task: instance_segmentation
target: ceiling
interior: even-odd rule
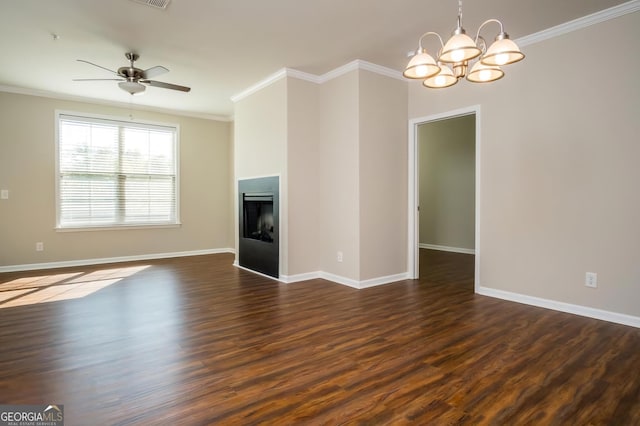
[[[426,31],[438,31],[444,38],[455,27],[458,4],[455,0],[190,0],[172,0],[164,10],[136,3],[130,0],[5,0],[0,3],[0,47],[2,54],[0,86],[35,93],[43,92],[166,109],[193,115],[230,118],[233,114],[232,96],[285,67],[320,75],[356,59],[360,59],[400,71],[406,63],[408,51],[417,47],[418,37]],[[464,26],[471,35],[485,19],[494,18],[502,20],[512,40],[626,2],[622,0],[476,0],[464,2]],[[109,72],[75,60],[83,59],[114,70],[127,64],[124,53],[132,50],[141,56],[136,65],[143,70],[160,64],[171,71],[154,79],[193,88],[189,94],[150,86],[143,95],[133,97],[118,88],[116,81],[74,82],[75,78],[113,78]],[[496,34],[497,28],[489,26],[482,32],[488,40]]]

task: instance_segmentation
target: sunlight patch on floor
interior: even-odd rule
[[[0,308],[15,307],[50,302],[83,298],[148,268],[150,265],[105,269],[86,273],[82,272],[36,276],[20,278],[0,284]]]

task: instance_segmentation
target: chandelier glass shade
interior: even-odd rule
[[[445,44],[438,33],[432,32],[427,32],[420,37],[418,48],[403,72],[404,77],[411,79],[422,79],[424,87],[435,88],[442,88],[449,87],[455,84],[462,78],[475,83],[484,83],[498,80],[504,76],[504,71],[499,67],[521,61],[525,56],[504,31],[502,23],[496,19],[489,19],[479,26],[475,39],[468,36],[462,26],[462,2],[459,0],[459,6],[457,26],[449,40]],[[491,45],[487,49],[487,44],[479,32],[489,23],[498,23],[500,31]],[[440,47],[437,57],[431,56],[422,44],[424,38],[431,35],[437,37],[440,43]]]
[[[433,57],[426,52],[423,48],[421,52],[412,57],[403,74],[405,77],[413,79],[421,79],[428,78],[440,72],[440,66],[437,65]]]
[[[477,61],[471,69],[471,70],[466,77],[468,81],[479,83],[489,82],[497,80],[504,76],[504,72],[497,66],[492,66],[486,65],[480,61]]]
[[[452,36],[443,47],[439,57],[439,61],[451,63],[465,62],[480,56],[482,52],[476,45],[473,39],[464,33],[464,30],[460,27],[458,27]]]
[[[452,70],[445,64],[441,63],[439,72],[423,81],[423,86],[431,88],[443,88],[451,86],[457,83],[458,79],[454,74]]]
[[[524,55],[513,41],[508,38],[503,38],[501,39],[496,39],[496,41],[490,45],[485,54],[483,55],[482,62],[487,65],[494,65],[498,66],[510,64],[524,59]]]

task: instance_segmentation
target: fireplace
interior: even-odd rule
[[[275,277],[279,277],[279,177],[266,177],[265,178],[245,179],[238,181],[239,209],[239,236],[238,261],[240,266]]]
[[[242,202],[243,208],[243,238],[248,238],[266,242],[273,243],[274,226],[273,209],[273,193],[242,193],[243,198]]]

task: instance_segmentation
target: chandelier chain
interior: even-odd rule
[[[458,16],[462,17],[462,0],[458,0]]]

